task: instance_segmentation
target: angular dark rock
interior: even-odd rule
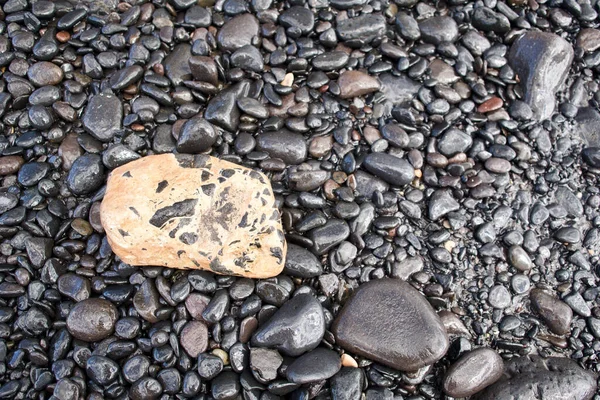
[[[99,140],[104,141],[109,141],[122,129],[123,110],[119,98],[112,94],[102,93],[97,95],[93,95],[88,101],[82,120],[83,125],[87,132]]]
[[[325,332],[325,319],[321,305],[311,294],[299,294],[286,302],[252,337],[252,346],[275,348],[288,356],[297,356],[317,347],[321,341]]]

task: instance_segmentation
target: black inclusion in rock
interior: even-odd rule
[[[149,222],[153,225],[157,227],[162,227],[165,223],[174,218],[183,217],[189,217],[194,215],[194,209],[197,203],[198,199],[189,199],[174,203],[170,206],[164,207],[156,211],[152,217]]]

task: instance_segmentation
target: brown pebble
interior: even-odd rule
[[[492,97],[484,102],[478,106],[477,111],[480,113],[485,113],[497,110],[501,108],[503,104],[503,100],[498,97]]]
[[[347,180],[347,175],[345,172],[341,171],[334,171],[332,175],[333,180],[339,184],[341,185],[342,184]]]
[[[347,181],[347,186],[351,188],[352,190],[356,190],[357,186],[357,183],[356,178],[354,174],[350,175],[349,174]]]
[[[378,140],[382,138],[381,133],[375,128],[371,126],[366,126],[363,130],[363,136],[366,142],[370,145],[371,145]]]
[[[161,63],[157,63],[153,65],[152,68],[154,72],[160,75],[164,75],[164,68],[162,64]]]
[[[334,192],[334,191],[340,187],[340,185],[333,180],[329,178],[325,183],[323,187],[323,190],[327,199],[333,201],[337,197]]]
[[[247,317],[241,321],[240,326],[240,332],[239,339],[241,343],[246,343],[250,341],[252,335],[256,330],[258,326],[258,320],[254,317]]]
[[[55,36],[57,40],[61,43],[65,43],[69,41],[71,37],[70,33],[66,31],[58,31]]]
[[[316,158],[320,158],[326,156],[331,150],[333,143],[333,138],[330,134],[326,136],[322,136],[314,137],[310,143],[309,148],[309,153],[312,157]]]
[[[75,218],[71,223],[71,228],[80,235],[83,236],[89,236],[92,232],[93,234],[93,229],[89,222],[81,218]]]
[[[138,89],[137,85],[131,85],[127,87],[122,91],[125,93],[129,95],[135,95],[138,93]]]
[[[180,133],[183,126],[188,120],[189,119],[179,119],[172,125],[171,132],[172,135],[175,140],[178,140],[179,136]]]
[[[117,7],[118,11],[122,13],[128,10],[132,7],[131,4],[125,3],[126,2],[122,2],[117,5]]]
[[[154,5],[150,3],[146,3],[141,6],[141,10],[140,15],[138,22],[148,22],[152,16],[152,14],[154,11]]]
[[[0,157],[0,176],[4,176],[13,174],[17,173],[24,162],[23,158],[19,156],[14,155],[12,156],[8,156]]]
[[[284,78],[281,82],[281,84],[282,86],[291,87],[294,81],[294,77],[293,73],[287,73],[284,77]]]
[[[462,163],[467,161],[467,155],[464,153],[459,153],[448,159],[448,164],[453,164]]]
[[[185,305],[188,312],[193,319],[199,320],[203,320],[202,315],[206,307],[210,301],[210,297],[197,293],[192,293],[185,299]]]
[[[552,335],[548,334],[540,334],[536,337],[560,348],[566,348],[568,345],[567,341],[565,338]]]
[[[99,202],[94,202],[90,208],[89,217],[89,222],[94,229],[95,230],[100,233],[104,233],[104,230],[101,224],[100,215],[100,208],[101,202],[97,201]]]
[[[340,76],[338,80],[338,84],[340,88],[340,98],[345,99],[361,96],[367,94],[377,91],[381,86],[377,78],[360,71],[349,70],[351,71],[344,71]]]
[[[78,142],[77,138],[77,134],[71,133],[65,137],[58,149],[58,154],[62,160],[62,166],[65,171],[69,171],[74,161],[84,153],[83,149],[81,147]]]

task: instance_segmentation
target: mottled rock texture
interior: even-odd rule
[[[115,169],[109,177],[106,193],[101,206],[101,220],[113,251],[125,262],[132,265],[156,265],[184,269],[205,269],[219,274],[234,275],[256,278],[265,278],[278,275],[284,267],[286,252],[286,245],[281,227],[279,211],[274,207],[274,196],[268,180],[262,173],[208,156],[163,154],[146,157]]]

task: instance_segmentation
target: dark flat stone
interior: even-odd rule
[[[346,350],[402,371],[415,371],[424,366],[432,364],[445,355],[448,348],[448,337],[440,319],[425,298],[409,284],[396,279],[380,279],[361,285],[344,307],[335,321],[332,330],[338,344]]]

